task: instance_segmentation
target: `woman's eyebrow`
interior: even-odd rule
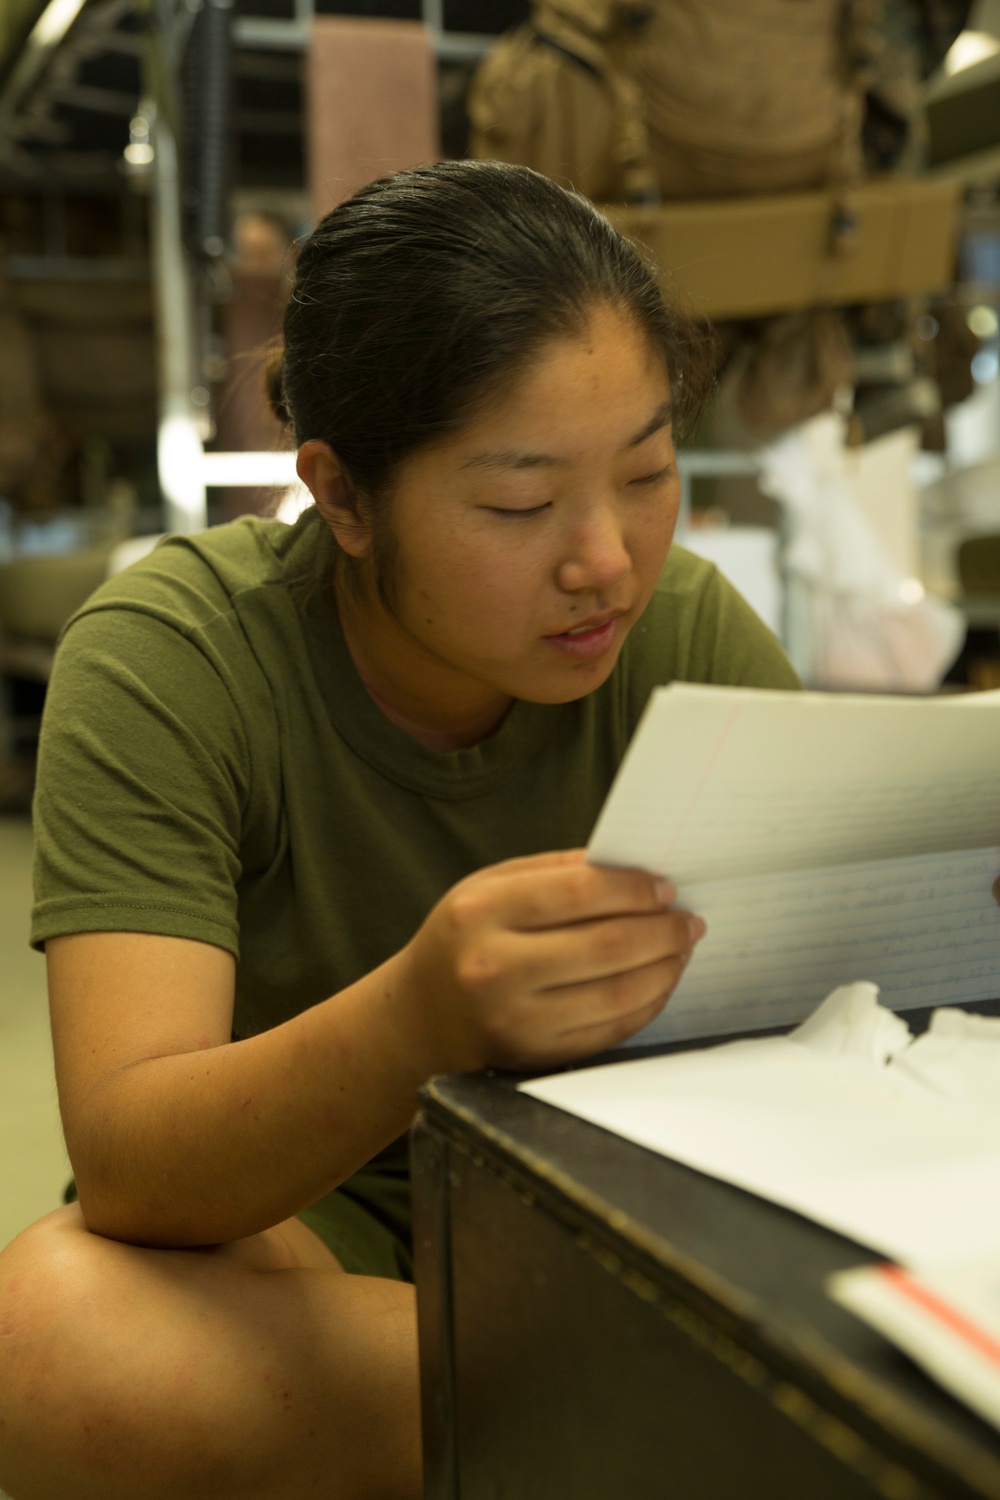
[[[671,425],[673,416],[672,405],[670,401],[665,401],[654,413],[649,422],[632,438],[625,444],[625,448],[631,448],[639,445],[655,433]]]
[[[463,462],[462,467],[508,468],[528,468],[555,465],[563,461],[552,455],[514,450],[502,450],[493,452],[487,452],[471,457]]]
[[[501,450],[478,454],[464,461],[462,467],[479,467],[495,469],[519,469],[558,465],[567,461],[554,455],[528,451]],[[668,401],[661,404],[641,430],[623,444],[623,451],[638,446],[655,433],[669,426],[672,420],[672,404]]]

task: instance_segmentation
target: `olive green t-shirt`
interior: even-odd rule
[[[35,813],[37,847],[32,942],[83,931],[130,930],[202,940],[229,950],[237,959],[234,1033],[244,1038],[276,1025],[358,980],[405,944],[446,889],[477,868],[510,857],[585,844],[652,687],[675,680],[794,688],[798,682],[775,637],[712,566],[675,546],[651,603],[631,631],[609,681],[584,699],[555,706],[518,701],[496,733],[472,748],[443,752],[425,747],[387,720],[361,685],[340,630],[332,590],[316,581],[322,522],[311,510],[294,526],[248,518],[191,538],[170,537],[147,558],[100,588],[67,626],[56,660],[43,723]],[[407,1273],[408,1192],[405,1143],[398,1143],[305,1215],[351,1269],[394,1275]]]

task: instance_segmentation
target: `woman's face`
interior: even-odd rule
[[[604,308],[593,317],[586,337],[553,343],[511,392],[442,444],[434,444],[404,464],[390,501],[394,564],[393,611],[398,623],[421,648],[485,688],[536,702],[559,703],[590,692],[608,677],[629,630],[647,604],[667,555],[678,515],[679,487],[670,428],[670,392],[665,366],[633,324]]]
[[[649,601],[673,537],[680,497],[670,423],[670,389],[663,362],[633,324],[605,307],[595,312],[585,336],[551,343],[511,392],[487,407],[456,434],[419,452],[403,465],[387,504],[393,558],[391,614],[369,594],[367,629],[348,633],[360,647],[362,674],[384,697],[391,678],[405,684],[410,703],[428,694],[488,717],[492,704],[500,715],[512,697],[553,704],[578,698],[597,688],[610,674],[629,630]]]

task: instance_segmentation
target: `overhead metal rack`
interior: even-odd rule
[[[310,26],[316,14],[314,0],[295,0],[294,17],[289,19],[254,17],[236,17],[234,24],[234,38],[240,46],[280,50],[303,50],[307,44]],[[421,0],[421,17],[430,35],[432,47],[439,59],[473,62],[487,53],[496,41],[496,35],[452,31],[445,27],[444,0]]]
[[[76,186],[123,184],[123,170],[144,173],[151,194],[151,274],[158,332],[159,406],[158,456],[168,529],[194,531],[205,524],[205,486],[208,475],[203,452],[203,415],[191,396],[200,384],[192,262],[184,248],[175,80],[182,48],[198,4],[178,0],[49,0],[31,29],[19,57],[0,88],[0,174],[55,198]],[[296,0],[289,19],[232,15],[232,40],[248,67],[280,68],[280,58],[305,51],[316,12],[314,0]],[[21,278],[61,275],[137,276],[143,264],[126,256],[102,258],[100,268],[68,253],[59,236],[47,235],[44,255],[7,258],[8,271]],[[444,0],[421,0],[421,15],[436,55],[444,61],[473,63],[492,47],[495,36],[451,31],[445,25]],[[288,137],[299,126],[292,110],[236,106],[230,117],[237,130]],[[105,53],[136,59],[134,90],[86,72],[85,65]],[[97,124],[73,133],[73,119],[106,121],[105,136],[116,119],[121,142],[115,146],[87,147],[89,136],[101,136]]]
[[[49,0],[32,28],[17,59],[0,88],[0,170],[13,179],[37,183],[60,180],[86,187],[99,180],[115,179],[122,148],[76,136],[66,117],[67,110],[90,116],[127,120],[136,108],[139,91],[139,75],[146,47],[141,0]],[[80,76],[88,63],[109,54],[134,61],[135,87],[103,86]]]

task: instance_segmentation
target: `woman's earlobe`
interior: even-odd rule
[[[357,493],[338,456],[329,444],[313,438],[300,446],[296,466],[299,477],[312,494],[318,510],[343,551],[356,558],[366,557],[371,547],[371,530],[358,505]]]

